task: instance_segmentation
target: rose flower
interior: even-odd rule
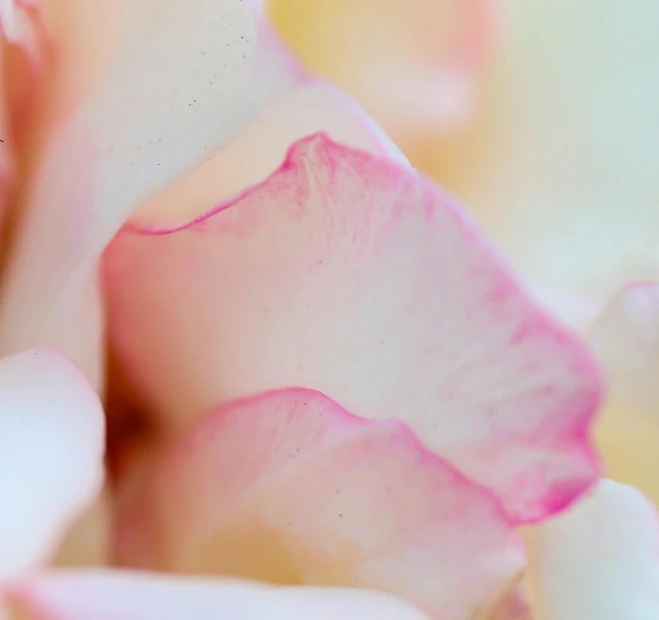
[[[583,343],[542,310],[452,197],[418,173],[367,115],[342,92],[304,71],[271,31],[259,3],[236,0],[120,0],[92,5],[81,0],[47,0],[2,4],[5,256],[0,318],[0,398],[3,455],[8,459],[0,484],[6,509],[0,536],[4,570],[0,587],[7,616],[34,620],[212,618],[313,618],[482,620],[652,618],[659,608],[659,541],[656,512],[636,490],[602,479],[589,434],[604,391],[599,368]]]

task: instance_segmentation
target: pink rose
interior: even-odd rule
[[[7,354],[37,345],[55,347],[81,367],[85,377],[55,353],[29,351],[0,363],[0,426],[7,464],[0,486],[10,510],[0,531],[4,602],[33,620],[207,618],[439,618],[443,620],[545,618],[646,618],[657,610],[657,514],[635,491],[599,479],[599,467],[588,434],[603,392],[599,370],[581,342],[540,310],[450,196],[418,174],[373,122],[345,95],[301,70],[271,32],[257,2],[234,0],[137,0],[93,5],[76,0],[2,4],[8,74],[4,111],[6,127],[6,210],[13,225],[0,312],[0,349]],[[80,549],[94,549],[88,561],[106,560],[113,567],[53,569],[48,562],[80,563]],[[108,427],[107,484],[101,493],[104,418],[95,391],[103,396]],[[618,573],[622,563],[633,567],[634,581]],[[533,598],[521,589],[524,575],[531,579]],[[108,532],[111,528],[109,558],[101,556]],[[521,525],[530,555],[530,569],[519,531]]]

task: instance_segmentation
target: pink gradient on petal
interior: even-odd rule
[[[47,94],[39,98],[38,133],[30,155],[30,185],[23,200],[22,210],[8,264],[0,310],[0,353],[10,353],[36,345],[57,348],[80,364],[97,386],[104,356],[100,344],[103,328],[97,269],[102,250],[138,205],[179,177],[195,169],[238,134],[271,98],[296,85],[305,76],[287,50],[277,41],[261,18],[239,0],[118,0],[93,4],[84,0],[61,0],[43,5],[44,19],[53,41],[54,68],[48,74]],[[82,314],[85,324],[83,338],[70,328]]]
[[[216,402],[287,385],[305,385],[327,394],[361,416],[404,419],[427,444],[471,478],[494,490],[516,522],[534,522],[564,507],[598,477],[598,467],[587,434],[601,400],[602,382],[599,369],[585,346],[540,310],[454,200],[409,168],[377,156],[338,145],[320,134],[294,143],[281,167],[265,180],[182,227],[159,229],[135,220],[118,235],[106,253],[104,275],[109,297],[110,338],[138,391],[168,431],[182,431]]]
[[[119,557],[130,564],[158,570],[202,574],[220,574],[280,583],[353,586],[388,591],[445,620],[459,620],[496,604],[524,567],[524,554],[513,529],[491,492],[473,483],[447,463],[428,451],[404,424],[395,420],[369,421],[352,415],[321,393],[303,388],[284,388],[225,404],[208,414],[192,432],[163,454],[118,517]]]

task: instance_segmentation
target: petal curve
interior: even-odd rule
[[[611,384],[611,396],[620,401],[644,411],[654,416],[659,415],[659,387],[656,380],[656,375],[659,368],[659,283],[635,283],[627,286],[616,295],[590,326],[588,336],[593,348],[607,369]]]
[[[603,479],[590,496],[563,515],[534,529],[530,539],[532,576],[540,617],[549,620],[583,620],[588,617],[603,620],[655,620],[659,615],[659,518],[652,504],[634,488]]]
[[[33,350],[3,359],[0,363],[0,502],[0,575],[5,577],[46,560],[55,550],[64,532],[95,498],[101,487],[103,478],[104,418],[99,399],[80,371],[60,355],[48,350]]]
[[[168,572],[227,575],[284,584],[325,585],[371,588],[391,593],[444,620],[460,620],[496,606],[526,564],[522,547],[513,529],[492,495],[425,450],[406,427],[395,421],[368,421],[351,415],[321,393],[291,387],[226,404],[206,416],[196,428],[153,465],[153,474],[133,489],[134,498],[119,516],[119,558],[141,567]]]
[[[424,620],[425,616],[407,604],[385,595],[366,591],[334,588],[269,588],[259,584],[229,580],[189,579],[116,571],[89,571],[83,574],[72,571],[49,575],[20,584],[14,589],[13,598],[30,612],[33,620],[87,620],[92,617],[107,620],[179,620],[184,617],[199,620],[306,620],[310,618],[317,620]]]
[[[260,185],[178,230],[143,230],[136,223],[119,234],[106,252],[105,281],[109,296],[110,336],[119,359],[167,430],[183,430],[217,402],[288,385],[301,385],[320,390],[361,416],[404,419],[426,443],[470,477],[493,489],[516,521],[536,520],[562,508],[593,481],[597,473],[587,433],[601,393],[600,374],[584,347],[548,319],[532,302],[449,197],[407,167],[332,143],[320,134],[295,143],[282,167]]]

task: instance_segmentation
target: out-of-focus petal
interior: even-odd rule
[[[66,530],[93,500],[100,489],[103,477],[104,417],[98,397],[77,368],[56,353],[45,350],[33,350],[3,359],[0,363],[0,525],[0,575],[7,576],[44,560],[53,553]]]
[[[494,610],[494,611],[487,616],[487,620],[535,620],[533,613],[522,585],[517,585],[508,593]]]
[[[29,0],[1,0],[0,5],[0,31],[5,41],[11,45],[19,47],[26,56],[33,71],[37,71],[42,68],[44,60],[43,56],[45,52],[45,42],[39,18],[39,10],[35,5],[39,3]]]
[[[580,333],[585,333],[593,321],[603,309],[604,303],[600,301],[560,289],[528,283],[532,296],[536,300],[556,318]]]
[[[256,3],[233,0],[150,0],[91,3],[84,0],[43,0],[44,22],[56,46],[52,82],[39,117],[44,126],[35,153],[30,187],[0,309],[0,350],[12,351],[39,343],[57,347],[76,361],[97,384],[101,325],[95,267],[102,249],[137,204],[185,172],[202,163],[251,119],[270,97],[303,79],[300,71],[267,28]]]
[[[529,538],[531,555],[532,575],[539,618],[543,620],[582,620],[586,619],[609,620],[656,620],[659,616],[659,521],[652,505],[642,494],[632,487],[605,480],[596,487],[591,496],[576,505],[565,514],[536,528]]]
[[[406,167],[337,145],[320,135],[294,144],[283,166],[263,183],[178,231],[126,228],[111,244],[105,261],[112,343],[128,375],[168,429],[181,429],[220,401],[293,384],[318,389],[360,416],[404,419],[429,445],[471,477],[494,489],[516,520],[535,520],[565,506],[593,480],[597,470],[588,442],[588,427],[599,400],[600,376],[587,351],[536,308],[449,197]]]
[[[395,421],[369,421],[354,417],[321,393],[299,388],[288,388],[225,405],[207,416],[193,432],[167,453],[141,487],[134,489],[135,499],[119,518],[119,558],[133,565],[166,571],[229,575],[273,582],[366,587],[390,592],[445,620],[460,620],[495,606],[525,565],[520,542],[494,497],[422,447],[406,427]]]
[[[650,413],[659,421],[659,324],[659,284],[653,283],[628,285],[614,297],[609,304],[591,325],[589,331],[589,340],[598,356],[607,369],[611,386],[611,395],[617,400]]]
[[[608,372],[612,399],[597,423],[596,438],[604,456],[607,476],[636,486],[659,504],[659,424],[659,389],[656,384],[659,373],[659,284],[630,284],[617,294],[591,325],[588,334],[591,344]]]
[[[605,300],[628,281],[659,279],[659,177],[655,172],[659,154],[659,81],[655,78],[659,71],[659,4],[653,0],[632,0],[628,2],[579,0],[505,0],[507,29],[501,36],[502,50],[493,67],[481,121],[469,136],[439,145],[435,163],[428,165],[440,180],[480,212],[487,229],[529,280]]]
[[[461,125],[469,117],[480,89],[480,80],[492,43],[495,20],[492,15],[496,3],[489,0],[371,0],[271,0],[268,4],[276,23],[288,40],[312,70],[335,81],[354,95],[402,144]]]
[[[27,581],[14,587],[13,599],[31,613],[30,617],[36,620],[88,620],[93,617],[108,620],[178,620],[185,618],[216,620],[313,620],[424,620],[425,616],[407,604],[384,594],[354,589],[297,587],[273,588],[261,584],[230,580],[190,579],[117,571],[95,571],[77,572],[72,571],[51,574]]]

